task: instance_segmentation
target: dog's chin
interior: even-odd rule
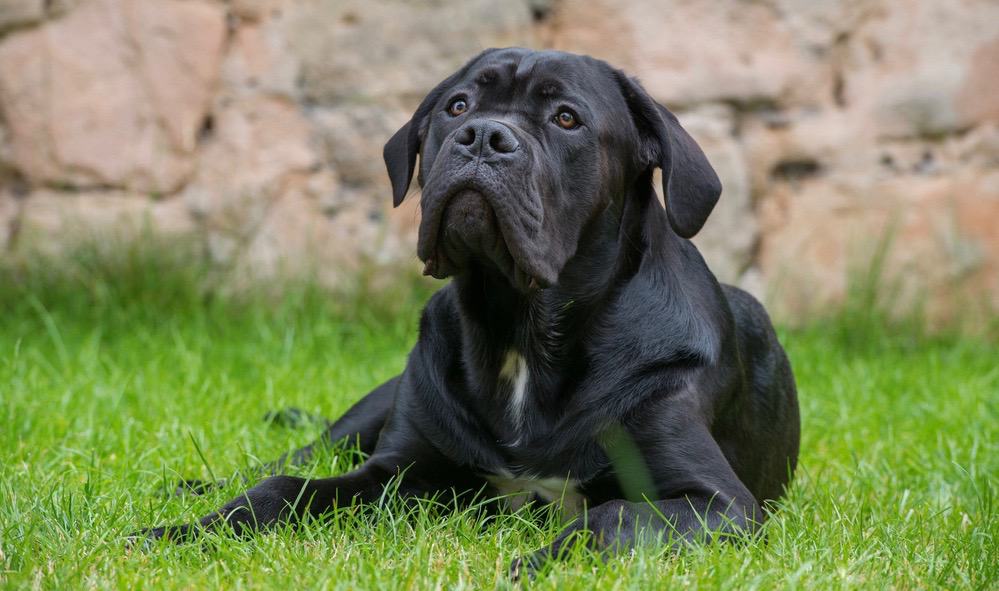
[[[430,240],[421,240],[420,254],[425,263],[424,274],[441,279],[466,273],[477,266],[492,269],[506,278],[514,289],[523,293],[531,293],[541,287],[538,281],[523,269],[514,258],[505,240],[494,209],[480,192],[470,190],[462,190],[450,197],[440,214],[435,233]],[[421,234],[428,234],[422,227]],[[430,219],[423,223],[431,223]]]

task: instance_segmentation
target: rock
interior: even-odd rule
[[[47,189],[40,189],[30,193],[23,201],[19,222],[18,250],[55,253],[76,247],[82,243],[104,243],[116,240],[134,240],[146,235],[171,236],[192,234],[196,228],[183,201],[177,198],[158,200],[142,195],[123,191],[98,191],[64,192]]]
[[[7,249],[16,231],[16,226],[19,215],[20,206],[18,201],[10,190],[0,190],[0,253]]]
[[[331,224],[329,216],[338,214],[351,201],[342,195],[336,174],[322,164],[319,152],[313,141],[310,124],[297,105],[285,99],[257,95],[223,102],[216,111],[212,135],[206,139],[197,175],[184,191],[186,202],[197,218],[213,260],[240,267],[245,274],[259,276],[295,269],[302,270],[321,260],[314,256],[336,243],[320,244],[315,241],[333,234],[323,229]],[[357,251],[350,243],[342,243],[336,249],[348,254]],[[308,204],[298,211],[290,211],[292,204]]]
[[[767,3],[730,0],[707,2],[696,0],[567,0],[556,4],[547,27],[547,41],[557,48],[601,57],[638,77],[653,96],[673,106],[690,106],[701,102],[722,100],[750,104],[776,100],[816,88],[816,81],[827,77],[827,70],[810,49],[781,18],[780,13]]]
[[[45,7],[46,3],[45,0],[0,0],[0,32],[4,31],[11,28],[24,26],[34,24],[40,21],[45,17],[46,11]]]
[[[288,49],[287,40],[283,37],[279,28],[273,21],[268,20],[262,23],[245,25],[237,28],[232,37],[230,46],[222,67],[222,90],[224,95],[230,98],[252,96],[258,94],[272,95],[292,99],[299,99],[298,81],[301,65]]]
[[[317,153],[312,149],[309,125],[295,104],[283,99],[256,96],[225,103],[215,112],[212,135],[205,140],[197,174],[184,191],[185,198],[194,213],[205,225],[207,231],[231,235],[242,242],[252,235],[272,201],[284,192],[289,183],[298,182],[319,170],[320,164]]]
[[[59,248],[78,227],[134,236],[139,219],[151,218],[165,233],[193,231],[214,258],[248,278],[304,273],[338,284],[353,273],[411,263],[420,210],[417,194],[393,210],[380,150],[428,90],[477,52],[488,46],[528,45],[591,53],[638,76],[656,99],[672,107],[709,157],[725,186],[721,200],[696,241],[718,277],[770,298],[779,317],[796,321],[845,299],[853,270],[868,263],[881,237],[890,232],[893,246],[884,263],[897,306],[916,301],[922,289],[934,314],[964,308],[959,299],[994,302],[999,292],[996,191],[999,155],[999,5],[992,0],[915,0],[904,5],[886,0],[560,0],[430,0],[371,2],[348,0],[0,0],[0,249],[22,225],[37,242]]]
[[[383,189],[389,194],[388,181],[382,155],[382,149],[385,141],[410,119],[411,113],[400,109],[390,109],[375,105],[364,105],[346,104],[338,107],[313,111],[311,119],[317,126],[317,131],[322,142],[326,160],[339,170],[343,181],[353,186]]]
[[[271,18],[279,18],[283,10],[293,0],[230,0],[229,5],[231,13],[240,18],[255,21]]]
[[[680,122],[699,144],[721,180],[723,192],[719,201],[704,227],[693,240],[718,279],[724,282],[735,283],[751,262],[754,248],[758,237],[758,230],[752,205],[750,190],[749,175],[742,149],[733,137],[734,118],[730,108],[721,106],[713,106],[679,114]]]
[[[956,107],[959,117],[963,120],[973,122],[999,122],[999,34],[993,40],[982,43],[972,52],[969,66],[963,83],[956,97]]]
[[[353,202],[333,216],[324,215],[320,204],[305,191],[292,190],[276,199],[244,251],[236,261],[237,274],[242,278],[250,280],[271,277],[314,277],[324,284],[343,286],[362,272],[396,269],[400,261],[408,259],[403,253],[412,249],[394,233],[387,231],[383,224],[372,224],[370,207],[360,202]]]
[[[869,116],[879,137],[927,137],[956,132],[983,121],[982,117],[993,117],[999,109],[999,95],[989,93],[999,75],[999,64],[993,59],[999,51],[999,4],[989,0],[949,1],[915,0],[908,4],[906,10],[893,10],[890,2],[879,3],[849,36],[843,68],[843,103],[860,117]]]
[[[204,2],[173,0],[94,0],[79,6],[61,19],[47,22],[38,28],[9,35],[0,42],[0,106],[10,128],[12,160],[30,182],[79,187],[110,186],[145,192],[169,193],[177,190],[193,171],[196,142],[218,74],[225,33],[224,12],[219,5]]]
[[[426,92],[483,48],[531,44],[531,8],[526,0],[499,2],[492,0],[418,0],[410,2],[366,2],[345,0],[296,4],[283,18],[285,33],[294,53],[303,63],[303,90],[307,99],[321,105],[337,105],[342,103],[404,105],[412,109]]]
[[[938,316],[954,308],[963,292],[985,294],[988,305],[999,306],[999,256],[999,241],[994,227],[999,215],[999,170],[987,174],[967,169],[950,176],[924,177],[909,175],[874,181],[864,178],[811,180],[797,191],[777,191],[769,197],[761,213],[762,237],[759,264],[770,285],[770,296],[776,316],[786,320],[806,318],[843,302],[850,289],[862,287],[873,260],[884,250],[885,262],[878,287],[886,305],[897,311],[909,310],[925,297],[931,315]]]

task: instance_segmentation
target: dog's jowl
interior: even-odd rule
[[[513,509],[527,501],[559,503],[579,516],[546,548],[514,564],[514,571],[533,569],[580,540],[597,550],[618,551],[640,544],[668,544],[709,538],[707,534],[753,532],[765,517],[763,504],[781,495],[795,468],[799,441],[799,418],[792,370],[762,306],[746,292],[718,283],[689,239],[701,229],[722,191],[719,180],[699,147],[668,110],[654,101],[637,82],[600,60],[566,53],[503,48],[482,53],[430,91],[407,124],[386,143],[384,154],[396,206],[405,199],[414,175],[423,191],[417,253],[429,275],[452,280],[432,297],[422,314],[418,340],[402,373],[368,394],[329,428],[325,441],[357,440],[370,458],[354,472],[321,480],[272,475],[195,524],[154,528],[141,535],[185,539],[220,525],[244,532],[323,513],[338,504],[372,502],[389,489],[405,496],[453,495],[462,502],[501,496]],[[661,168],[664,207],[657,197],[652,172]],[[308,458],[309,447],[294,457]],[[592,535],[571,535],[584,528]]]

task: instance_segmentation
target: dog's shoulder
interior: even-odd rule
[[[723,284],[722,289],[728,306],[732,314],[738,338],[744,348],[753,349],[764,349],[777,342],[777,337],[770,316],[761,302],[749,292],[735,286]]]
[[[644,362],[675,359],[711,363],[719,358],[725,340],[731,332],[731,316],[725,313],[725,298],[718,283],[691,244],[668,259],[651,258],[617,291],[613,305],[609,307],[605,330],[613,331],[613,341],[622,347],[634,350],[631,356]]]
[[[447,337],[452,330],[457,330],[459,325],[459,315],[458,296],[454,285],[450,283],[432,294],[424,306],[420,316],[420,337],[424,338],[437,334]]]

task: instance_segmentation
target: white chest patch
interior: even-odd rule
[[[539,478],[515,477],[509,474],[487,476],[487,480],[493,485],[499,496],[502,496],[512,510],[517,510],[536,495],[547,503],[561,504],[563,511],[568,515],[574,515],[580,513],[584,507],[585,497],[578,490],[578,482],[570,479],[557,477]]]
[[[526,398],[526,393],[529,376],[526,361],[519,353],[512,349],[507,352],[499,374],[500,380],[506,382],[511,389],[508,407],[508,413],[515,426],[519,427],[522,423]]]

